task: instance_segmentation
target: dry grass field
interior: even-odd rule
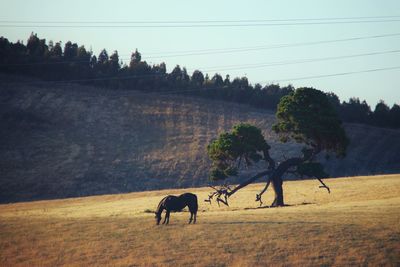
[[[254,202],[255,194],[262,188],[263,184],[255,184],[240,191],[230,199],[231,207],[220,207],[203,202],[210,190],[206,188],[179,190],[169,190],[46,201],[0,205],[0,266],[167,266],[253,266],[257,265],[314,266],[360,266],[400,266],[400,175],[379,176],[330,179],[325,180],[332,190],[331,195],[318,187],[318,182],[313,180],[285,182],[284,187],[288,206],[283,208],[259,208],[258,203]],[[198,194],[200,204],[197,225],[188,225],[189,212],[171,214],[170,226],[156,226],[152,212],[161,198],[168,194],[178,194],[184,191],[190,191]],[[265,195],[266,202],[271,201],[272,193]]]

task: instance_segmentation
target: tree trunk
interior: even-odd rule
[[[274,190],[275,194],[275,198],[271,206],[273,207],[284,206],[284,200],[283,189],[282,184],[283,186],[283,181],[282,177],[291,167],[296,166],[302,163],[306,160],[305,156],[304,158],[291,158],[284,161],[278,165],[274,172],[271,176],[271,180]]]
[[[274,189],[275,195],[275,197],[273,203],[270,205],[273,207],[284,206],[284,202],[283,187],[282,188],[283,182],[282,177],[274,177],[272,180],[272,184]]]

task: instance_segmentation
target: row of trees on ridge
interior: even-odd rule
[[[68,41],[62,46],[61,42],[55,42],[51,41],[47,43],[45,39],[41,39],[32,33],[25,44],[19,41],[14,44],[4,37],[0,37],[0,72],[29,75],[48,81],[67,82],[73,82],[116,89],[135,90],[164,93],[169,92],[197,96],[246,104],[259,108],[275,110],[280,99],[294,91],[293,85],[283,86],[272,84],[263,86],[259,84],[251,85],[246,77],[237,77],[232,79],[228,74],[224,77],[217,73],[211,77],[207,74],[203,74],[200,70],[196,70],[190,75],[186,69],[177,65],[168,73],[165,63],[150,65],[142,59],[141,53],[137,50],[132,53],[129,64],[125,64],[121,61],[118,52],[114,51],[111,55],[104,49],[96,56],[82,45]],[[400,128],[400,105],[394,104],[391,108],[382,101],[378,103],[373,111],[367,103],[356,98],[341,102],[335,93],[326,93],[342,120],[348,122],[369,124],[381,127]]]

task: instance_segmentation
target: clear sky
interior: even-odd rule
[[[31,21],[24,24],[30,27],[8,27],[0,26],[0,35],[7,37],[10,41],[25,40],[33,30],[42,39],[65,42],[70,40],[93,50],[96,56],[103,47],[110,53],[117,49],[122,59],[129,63],[129,54],[137,48],[142,54],[142,58],[152,64],[165,62],[170,71],[176,64],[187,67],[189,73],[196,68],[203,70],[210,70],[210,78],[216,71],[224,76],[228,73],[232,76],[246,76],[252,84],[259,82],[263,84],[279,81],[280,85],[291,84],[296,87],[309,86],[322,90],[334,92],[343,100],[356,96],[367,101],[373,107],[381,99],[391,106],[394,102],[400,104],[400,69],[310,79],[296,80],[295,78],[395,67],[400,67],[400,52],[381,53],[400,50],[400,35],[352,41],[303,46],[296,46],[271,49],[255,49],[232,53],[205,53],[201,55],[171,56],[170,52],[181,54],[185,51],[213,49],[222,49],[226,52],[233,48],[278,45],[400,33],[400,17],[394,18],[389,22],[344,24],[340,23],[330,24],[230,27],[177,27],[173,28],[157,27],[152,28],[104,27],[36,27],[40,21],[71,22],[91,22],[162,21],[161,26],[167,21],[222,21],[340,18],[351,17],[400,16],[400,0],[276,0],[242,1],[214,0],[192,1],[171,0],[137,1],[102,0],[92,1],[16,0],[10,1],[0,0],[0,25],[4,25],[6,21]],[[295,64],[249,68],[248,64],[294,61],[299,60],[376,53],[381,54]],[[235,65],[237,69],[226,70],[228,65]]]

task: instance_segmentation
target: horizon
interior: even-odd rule
[[[400,95],[398,73],[400,35],[396,29],[399,24],[398,14],[394,14],[392,10],[399,10],[400,2],[388,1],[383,4],[372,1],[337,1],[333,4],[310,1],[291,4],[255,1],[256,5],[248,4],[228,5],[226,1],[217,2],[203,1],[203,5],[193,8],[189,3],[180,3],[179,8],[170,3],[159,2],[156,9],[154,4],[120,1],[110,9],[111,1],[97,2],[70,3],[61,9],[58,4],[45,0],[41,6],[30,2],[14,1],[10,3],[1,3],[3,13],[0,24],[3,36],[13,42],[20,40],[26,42],[31,32],[37,33],[38,37],[57,42],[62,40],[62,48],[66,41],[72,41],[91,49],[96,57],[104,47],[110,55],[116,49],[121,57],[127,59],[136,48],[142,55],[142,59],[151,65],[165,62],[169,73],[177,64],[188,69],[190,75],[195,68],[212,77],[216,73],[233,77],[247,77],[252,85],[260,82],[262,86],[273,83],[285,86],[290,84],[296,87],[311,87],[338,95],[341,101],[348,101],[352,96],[367,101],[372,110],[381,99],[390,107],[394,104],[399,104]],[[296,45],[296,44],[361,38],[388,35],[384,37],[322,43],[310,45]],[[130,10],[139,10],[133,17]],[[207,3],[212,3],[213,9],[209,9]],[[279,15],[281,10],[285,10],[284,15]]]

